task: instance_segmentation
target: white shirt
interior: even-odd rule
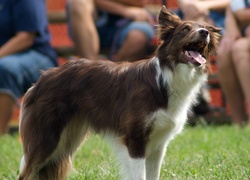
[[[245,5],[245,0],[231,0],[231,4],[230,5],[233,12],[234,12],[240,9],[244,9],[247,8],[246,3]],[[247,0],[248,4],[249,6],[250,4],[250,0]]]

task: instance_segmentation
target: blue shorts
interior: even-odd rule
[[[125,39],[128,33],[133,30],[138,30],[145,34],[149,42],[154,38],[156,34],[155,30],[153,26],[146,22],[133,21],[126,19],[119,17],[121,16],[111,15],[109,14],[104,16],[104,15],[99,18],[99,20],[96,25],[97,25],[97,29],[99,34],[101,46],[102,48],[109,47],[110,47],[115,44],[119,47],[121,46]],[[102,23],[99,22],[101,21]]]
[[[46,56],[36,51],[32,50],[29,50],[24,52],[11,55],[0,58],[0,93],[4,93],[9,95],[15,101],[23,95],[32,85],[34,83],[37,81],[41,74],[41,70],[46,70],[50,68],[55,66],[50,59]]]
[[[123,43],[128,33],[132,30],[138,30],[142,32],[146,35],[147,38],[149,43],[154,38],[156,34],[155,30],[153,26],[146,22],[130,21],[132,20],[125,19],[120,16],[110,14],[103,12],[99,12],[99,17],[96,23],[96,25],[100,40],[100,44],[101,48],[112,48],[111,51],[117,50]],[[69,36],[74,40],[72,37],[72,34],[70,25],[69,8],[69,4],[66,5],[67,19]],[[115,52],[111,52],[111,57],[112,55]]]

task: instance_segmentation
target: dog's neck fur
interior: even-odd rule
[[[202,72],[202,69],[198,69],[193,67],[193,65],[180,63],[176,66],[174,72],[170,67],[166,66],[161,66],[160,60],[158,57],[154,57],[154,59],[157,71],[156,77],[158,86],[160,83],[160,77],[162,77],[164,85],[168,86],[168,92],[170,97],[175,94],[184,101],[184,98],[193,97],[197,92],[201,84],[205,82],[207,78],[207,74]]]
[[[168,90],[169,98],[168,110],[167,111],[170,116],[173,116],[172,119],[177,119],[176,115],[180,116],[180,112],[183,112],[183,114],[186,114],[191,105],[196,102],[196,96],[199,90],[201,85],[205,82],[207,78],[207,74],[203,73],[199,69],[195,68],[191,65],[187,64],[183,64],[181,63],[176,66],[174,71],[172,70],[168,67],[160,67],[159,63],[158,62],[160,61],[156,56],[155,59],[157,65],[159,70],[159,68],[163,69],[157,73],[162,73],[163,81],[167,86]],[[186,116],[182,118],[186,119]]]
[[[175,135],[181,132],[186,122],[187,116],[187,111],[196,100],[196,96],[199,90],[202,83],[206,81],[207,74],[203,73],[199,69],[195,68],[191,65],[187,64],[178,64],[173,71],[170,67],[164,66],[160,66],[160,60],[158,57],[154,57],[154,59],[157,71],[156,77],[158,85],[159,83],[161,75],[165,86],[168,93],[168,104],[166,109],[162,108],[159,109],[150,115],[149,119],[154,119],[154,128],[149,137],[150,141],[148,145],[147,152],[149,155],[154,148],[161,146],[166,146]]]

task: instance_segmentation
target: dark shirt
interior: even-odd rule
[[[37,51],[49,57],[54,64],[57,65],[57,56],[50,44],[50,38],[51,40],[50,34],[48,30],[48,22],[46,12],[46,0],[0,0],[0,47],[13,37],[16,33],[21,31],[32,32],[36,33],[35,41],[31,48],[32,49]]]

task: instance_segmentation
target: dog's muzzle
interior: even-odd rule
[[[208,30],[204,28],[200,28],[198,31],[199,34],[202,39],[203,37],[208,44],[210,40],[210,35]]]

